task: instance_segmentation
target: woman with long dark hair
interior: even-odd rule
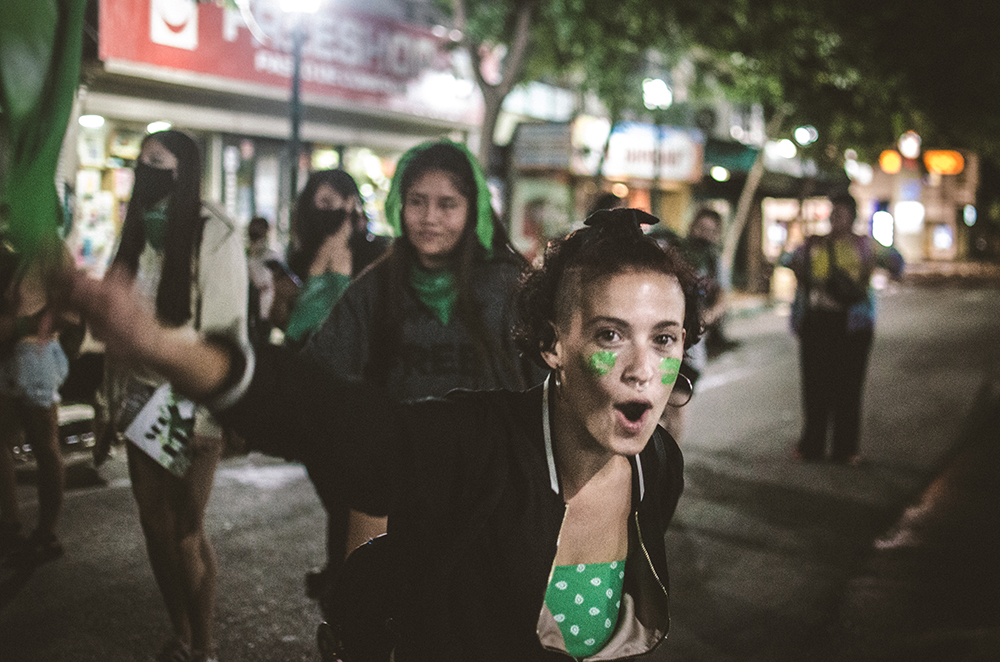
[[[353,277],[357,275],[384,253],[390,242],[389,238],[375,235],[369,229],[369,219],[364,209],[360,193],[354,179],[342,169],[312,172],[297,200],[292,218],[292,228],[287,265],[301,285],[290,307],[290,315],[284,329],[286,342],[300,345],[325,320]]]
[[[510,243],[491,206],[490,194],[479,164],[463,145],[446,140],[421,144],[400,157],[386,203],[387,220],[399,236],[386,254],[349,286],[322,327],[313,336],[302,352],[336,374],[381,385],[395,401],[441,395],[455,388],[524,388],[541,380],[541,373],[521,358],[512,340],[514,291],[526,264]],[[306,463],[319,493],[333,496],[324,500],[330,520],[327,572],[311,578],[310,594],[318,596],[343,559],[344,551],[384,528],[383,521],[370,521],[357,512],[348,526],[348,511],[340,487],[326,464]]]
[[[120,370],[112,366],[108,381],[108,424],[126,438],[129,470],[153,573],[167,607],[174,634],[156,658],[168,662],[214,660],[213,620],[216,571],[215,553],[204,531],[204,516],[222,446],[221,429],[208,412],[180,396],[159,373],[142,369]],[[175,334],[216,333],[246,344],[247,272],[241,233],[221,211],[200,199],[201,167],[197,144],[183,132],[169,130],[145,136],[135,170],[135,181],[119,246],[107,278],[124,283],[153,307],[158,322]]]
[[[222,339],[170,338],[112,285],[79,282],[76,297],[90,313],[95,329],[132,357],[166,372],[192,396],[214,402],[220,416],[240,429],[254,445],[278,447],[311,434],[311,452],[335,469],[351,507],[373,514],[388,513],[388,555],[379,583],[390,587],[388,607],[393,622],[380,639],[396,660],[479,660],[632,659],[652,652],[665,639],[669,624],[669,594],[664,535],[683,486],[682,457],[674,440],[656,424],[672,393],[685,348],[697,341],[700,330],[696,276],[685,262],[642,232],[640,224],[658,221],[639,210],[623,209],[595,213],[585,228],[549,244],[542,268],[528,276],[519,299],[518,346],[549,373],[543,384],[528,390],[455,391],[444,397],[394,404],[380,387],[341,379],[306,357],[266,347],[254,359]],[[241,386],[247,372],[254,373],[248,389]]]

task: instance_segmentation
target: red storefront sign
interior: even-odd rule
[[[301,74],[303,93],[333,106],[344,105],[470,124],[479,123],[482,113],[482,101],[463,52],[448,48],[447,38],[422,27],[404,23],[390,17],[362,14],[327,0],[316,14],[306,16]],[[109,70],[175,81],[211,89],[233,90],[233,83],[250,95],[258,88],[265,95],[279,98],[288,92],[293,65],[290,18],[278,9],[277,0],[251,1],[252,14],[265,38],[263,43],[254,38],[238,10],[192,0],[100,0],[99,56]]]

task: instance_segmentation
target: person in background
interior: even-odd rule
[[[204,530],[204,517],[222,447],[222,429],[206,410],[183,398],[162,375],[146,369],[111,365],[106,383],[106,425],[126,437],[129,472],[153,573],[167,608],[173,632],[155,659],[162,662],[204,662],[215,660],[214,621],[217,558]],[[158,322],[176,334],[213,333],[247,346],[247,303],[248,279],[243,236],[220,208],[200,199],[201,165],[197,144],[185,133],[169,130],[147,135],[143,140],[120,243],[106,279],[119,282],[155,312]],[[157,424],[156,418],[168,419],[167,425]]]
[[[69,365],[58,336],[69,320],[59,313],[59,285],[63,274],[72,267],[72,258],[52,223],[33,246],[22,246],[18,254],[4,246],[0,271],[4,272],[4,286],[0,294],[0,558],[8,555],[18,565],[29,566],[53,560],[64,553],[55,531],[63,499],[64,469],[58,429],[59,389],[68,375]],[[38,474],[38,520],[30,536],[24,536],[18,501],[13,449],[21,431],[37,462]]]
[[[542,374],[522,359],[510,333],[514,324],[513,295],[526,263],[510,243],[491,206],[491,198],[480,166],[464,146],[447,140],[419,145],[400,157],[386,203],[387,220],[398,236],[389,251],[349,286],[331,314],[303,350],[307,357],[337,374],[383,387],[394,402],[443,394],[455,388],[522,388],[540,381]],[[347,504],[336,481],[328,475],[316,487],[337,496],[327,501],[331,530],[327,571],[310,585],[310,593],[321,594],[325,583],[342,562],[345,551],[385,528],[382,521],[369,521],[357,513],[350,526],[358,532],[348,537]],[[327,465],[308,464],[311,475],[331,471]]]
[[[292,305],[285,333],[286,341],[301,346],[327,317],[351,280],[384,253],[390,242],[390,238],[374,235],[368,228],[369,220],[364,210],[358,187],[352,177],[342,169],[312,172],[297,201],[293,215],[291,244],[289,248],[288,267],[302,284]]]
[[[269,239],[270,225],[267,219],[261,216],[255,216],[249,222],[247,228],[247,264],[250,288],[248,306],[248,318],[251,340],[256,344],[269,341],[271,328],[270,315],[275,296],[275,276],[269,264],[281,258],[278,252],[270,247]]]
[[[165,373],[193,397],[212,402],[215,411],[260,447],[277,447],[309,438],[312,452],[339,472],[347,502],[364,513],[389,513],[388,555],[376,580],[390,587],[393,659],[402,662],[421,660],[549,660],[557,657],[631,659],[651,654],[667,637],[670,604],[664,536],[683,487],[683,462],[679,448],[656,423],[671,393],[685,346],[696,341],[700,327],[696,277],[674,250],[662,250],[639,226],[657,220],[638,210],[623,209],[593,214],[585,228],[550,243],[542,268],[529,275],[518,298],[518,346],[549,373],[543,383],[528,390],[455,391],[444,397],[397,403],[387,394],[396,384],[359,383],[336,376],[309,355],[264,346],[253,361],[240,347],[223,340],[170,335],[140,310],[116,284],[78,281],[73,294],[96,334],[121,353]],[[420,177],[407,190],[420,192]]]
[[[348,173],[340,169],[312,172],[297,200],[293,216],[293,229],[287,268],[276,264],[281,283],[298,282],[284,327],[285,345],[299,349],[326,319],[352,279],[383,254],[391,240],[371,233],[357,185]],[[332,573],[328,568],[338,569],[344,554],[347,512],[336,481],[330,478],[327,466],[307,464],[308,474],[326,513],[327,561],[322,568],[315,568],[305,573],[306,596],[320,598]]]
[[[829,459],[834,462],[856,465],[861,461],[859,446],[862,394],[875,324],[875,296],[870,284],[873,271],[878,267],[886,269],[894,277],[899,277],[904,267],[903,257],[894,248],[882,246],[870,236],[854,234],[853,228],[857,215],[857,202],[849,194],[831,196],[830,231],[827,235],[810,237],[792,253],[785,251],[778,263],[791,268],[796,275],[797,287],[792,309],[792,326],[799,339],[802,396],[804,416],[803,433],[793,453],[796,458],[809,461],[821,460],[826,456],[827,431],[832,418],[832,447]]]
[[[728,303],[729,278],[721,257],[721,245],[723,226],[721,215],[711,208],[700,208],[696,212],[689,227],[686,239],[682,243],[682,253],[703,280],[703,322],[705,326],[705,334],[701,342],[707,356],[733,347],[734,343],[728,340],[724,333],[724,324]]]

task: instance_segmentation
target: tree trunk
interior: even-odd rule
[[[764,172],[764,150],[762,146],[749,172],[739,198],[735,215],[731,224],[725,234],[721,259],[723,263],[725,273],[732,275],[736,250],[749,216],[750,207],[755,197]],[[769,136],[777,134],[789,113],[790,109],[785,106],[779,106],[765,127],[765,142]]]
[[[471,41],[463,35],[463,42],[470,54],[477,83],[484,96],[485,109],[483,122],[480,128],[480,143],[478,147],[478,157],[484,169],[489,169],[489,157],[493,144],[494,133],[503,101],[520,79],[525,67],[530,38],[531,20],[540,0],[526,0],[518,3],[511,42],[503,63],[501,80],[494,84],[485,80],[482,71],[482,61],[479,51],[480,44]],[[466,10],[464,0],[452,0],[452,4],[455,27],[465,35],[466,29]]]

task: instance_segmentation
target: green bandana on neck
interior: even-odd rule
[[[167,223],[166,204],[164,203],[153,207],[145,212],[143,216],[146,240],[149,245],[156,250],[160,251],[164,250],[166,237]]]
[[[415,265],[411,270],[410,283],[414,289],[419,300],[431,310],[444,327],[448,325],[457,297],[457,289],[455,285],[455,274],[449,270],[431,271]]]

